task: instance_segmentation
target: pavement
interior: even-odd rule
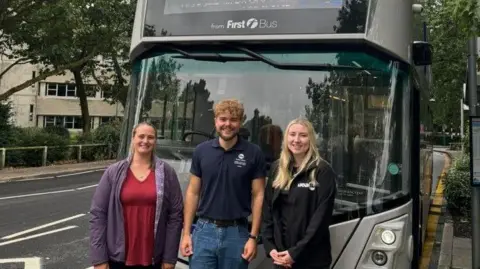
[[[439,222],[439,230],[436,237],[439,252],[437,256],[438,260],[434,260],[434,264],[430,264],[430,269],[472,269],[472,246],[470,238],[463,238],[454,236],[454,224],[448,216],[448,212],[446,208],[446,202],[443,196],[443,188],[440,193],[437,193],[437,197],[438,205],[441,206],[441,216]],[[436,149],[446,154],[447,158],[447,161],[440,179],[441,183],[439,184],[443,185],[442,181],[444,180],[446,173],[452,164],[453,160],[462,154],[458,151],[453,151],[446,149]],[[436,203],[434,198],[434,205]]]
[[[41,167],[23,168],[7,168],[0,170],[0,182],[27,179],[37,179],[50,178],[54,177],[59,174],[72,173],[77,173],[94,170],[100,170],[115,162],[115,160],[105,160],[107,161],[89,162],[77,163],[57,165],[53,165]]]

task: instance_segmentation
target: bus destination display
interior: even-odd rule
[[[297,9],[326,9],[331,8],[338,9],[342,7],[344,0],[166,0],[165,5],[164,14],[172,14],[195,13],[212,12],[241,11],[282,10]]]

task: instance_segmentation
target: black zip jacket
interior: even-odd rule
[[[329,268],[332,261],[329,226],[331,222],[336,192],[336,176],[330,165],[324,160],[320,164],[311,166],[294,178],[288,193],[288,198],[293,204],[291,208],[295,212],[285,212],[281,205],[281,190],[273,189],[272,185],[278,165],[278,161],[272,165],[265,192],[262,219],[262,237],[266,253],[269,258],[271,250],[275,249],[279,252],[287,250],[294,261],[293,268]],[[316,183],[312,184],[308,176],[313,168],[316,168]],[[281,215],[286,219],[286,234],[282,233]]]

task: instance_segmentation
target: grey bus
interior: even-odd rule
[[[338,177],[338,186],[331,232],[333,268],[345,269],[376,268],[417,268],[426,231],[425,227],[430,202],[433,160],[433,147],[428,135],[432,127],[429,105],[428,69],[431,62],[431,47],[424,41],[413,40],[414,0],[138,0],[131,43],[130,57],[133,67],[122,129],[119,158],[126,156],[133,126],[141,121],[149,121],[158,128],[157,155],[176,169],[184,192],[188,184],[190,161],[196,145],[216,136],[213,118],[213,105],[220,99],[235,98],[243,102],[246,110],[240,135],[262,148],[268,165],[279,157],[283,133],[288,122],[297,117],[307,118],[313,123],[317,136],[317,145],[324,159],[331,163]],[[260,238],[257,257],[248,268],[256,269],[271,268],[273,262],[265,255]],[[188,260],[179,254],[177,268],[188,268]]]

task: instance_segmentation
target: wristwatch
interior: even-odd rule
[[[251,234],[249,234],[249,238],[252,239],[256,240],[255,241],[255,242],[259,242],[258,241],[259,236],[255,236]]]

